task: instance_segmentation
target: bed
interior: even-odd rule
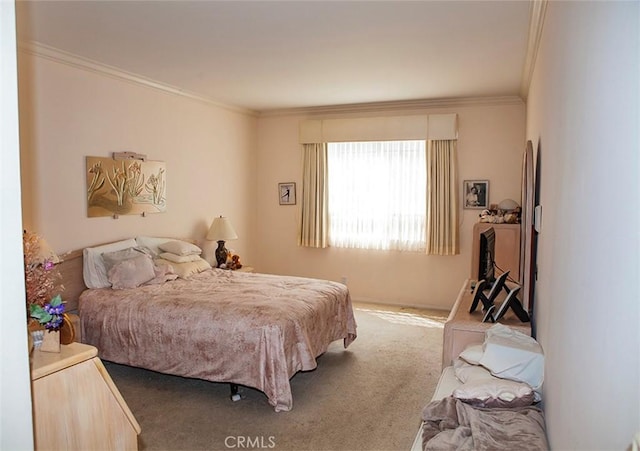
[[[276,411],[289,411],[294,404],[289,381],[298,371],[312,371],[317,365],[316,358],[323,353],[333,341],[343,340],[345,348],[356,338],[356,326],[348,288],[341,283],[307,278],[268,275],[209,268],[163,283],[143,284],[134,288],[118,289],[97,286],[87,279],[87,262],[101,255],[106,257],[115,249],[112,243],[106,252],[103,247],[92,247],[93,255],[83,252],[84,289],[79,296],[78,309],[80,317],[82,342],[97,346],[101,359],[174,375],[247,386],[263,391]],[[121,250],[133,243],[128,240],[115,246]]]
[[[542,377],[544,371],[542,349],[534,339],[497,323],[487,331],[484,343],[469,346],[461,353],[452,366],[446,367],[443,371],[431,401],[424,407],[419,429],[410,451],[422,451],[452,449],[539,450],[549,449],[546,437],[544,415],[539,406]]]

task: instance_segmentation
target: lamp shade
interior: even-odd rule
[[[500,210],[509,211],[514,210],[519,207],[518,203],[512,199],[503,199],[498,205],[498,209]]]
[[[219,216],[214,219],[207,234],[206,239],[208,240],[221,241],[234,240],[238,238],[238,236],[229,219],[223,216]]]

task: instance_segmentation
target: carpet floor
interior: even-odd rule
[[[296,374],[291,380],[294,404],[292,411],[276,413],[261,391],[240,386],[241,400],[235,403],[229,399],[229,385],[160,374],[141,369],[105,362],[107,369],[140,425],[139,448],[145,450],[209,450],[254,449],[330,451],[382,451],[409,450],[419,427],[421,410],[432,396],[441,370],[442,334],[447,312],[356,303],[354,309],[358,330],[358,338],[348,349],[344,349],[341,341],[332,343],[327,352],[318,358],[318,366],[315,370]]]

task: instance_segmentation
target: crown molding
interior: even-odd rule
[[[388,112],[402,110],[418,110],[430,108],[445,108],[449,107],[499,105],[519,105],[523,104],[523,100],[518,96],[495,96],[491,97],[472,97],[429,99],[420,99],[400,101],[378,102],[310,107],[270,110],[258,112],[259,117],[285,116],[292,115],[311,115],[332,114]]]
[[[165,93],[176,95],[238,113],[255,116],[259,113],[255,111],[221,103],[202,95],[197,94],[166,84],[132,73],[80,56],[34,41],[18,41],[18,51],[97,74],[161,91]]]
[[[100,75],[150,88],[166,93],[176,95],[234,112],[257,117],[266,117],[300,115],[316,115],[361,113],[379,113],[403,110],[420,110],[430,108],[443,108],[465,106],[508,105],[523,104],[523,98],[516,96],[468,97],[454,98],[422,99],[320,106],[278,109],[257,111],[221,103],[210,98],[175,87],[83,57],[34,41],[18,41],[18,47],[19,51]]]
[[[526,101],[533,73],[541,39],[548,0],[535,0],[531,2],[530,13],[529,33],[528,38],[528,45],[525,63],[523,70],[522,80],[520,92],[521,97]]]

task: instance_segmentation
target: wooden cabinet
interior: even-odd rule
[[[444,327],[443,340],[443,349],[442,368],[450,366],[465,348],[470,345],[483,343],[486,330],[496,323],[482,322],[483,314],[480,304],[474,313],[469,312],[474,295],[471,285],[475,280],[469,279],[464,282]],[[497,322],[501,323],[527,335],[531,336],[531,322],[522,323],[516,316],[512,310],[508,310],[504,317]],[[506,296],[504,290],[498,296],[495,304],[499,305]]]
[[[478,275],[480,236],[482,232],[492,227],[495,229],[495,263],[501,270],[510,271],[509,277],[516,281],[520,281],[520,246],[521,224],[507,224],[475,223],[473,230],[473,237],[470,279],[477,279]],[[497,270],[496,277],[503,271]]]
[[[34,350],[31,362],[31,370],[35,443],[35,449],[90,449],[137,450],[137,437],[140,432],[140,427],[98,356],[96,348],[78,342],[61,346],[61,353],[48,353]]]

